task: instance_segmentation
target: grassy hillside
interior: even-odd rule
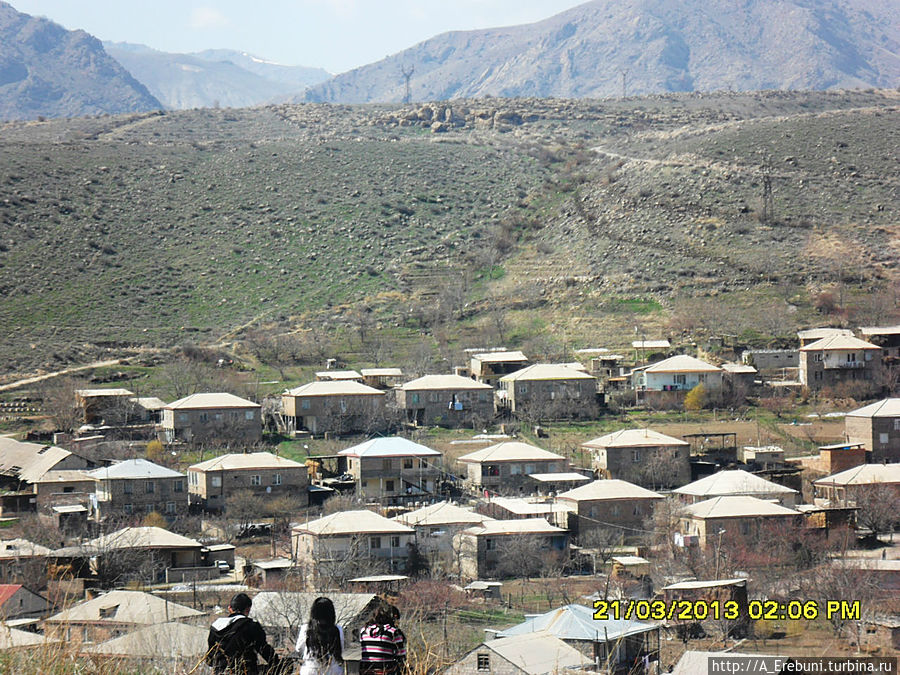
[[[344,350],[358,349],[367,335],[390,341],[433,336],[443,346],[490,340],[541,348],[535,337],[547,334],[556,347],[626,343],[636,325],[647,332],[735,326],[778,336],[805,322],[840,320],[848,315],[817,316],[814,307],[821,293],[834,289],[848,307],[888,315],[868,301],[896,280],[898,100],[889,92],[773,93],[634,98],[620,101],[478,100],[431,107],[290,105],[255,109],[204,110],[7,124],[0,138],[0,368],[8,374],[83,362],[129,347],[219,342],[261,325],[282,332],[322,325]],[[770,162],[775,216],[761,224],[761,166]]]

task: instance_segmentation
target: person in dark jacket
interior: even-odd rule
[[[260,673],[257,654],[265,660],[268,666],[265,672],[274,672],[279,660],[275,650],[268,644],[265,632],[259,623],[248,616],[252,603],[250,597],[244,593],[239,593],[232,598],[229,608],[230,616],[217,619],[209,630],[207,663],[212,666],[216,675],[256,675]]]

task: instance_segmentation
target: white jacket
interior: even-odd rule
[[[332,659],[323,664],[318,661],[314,655],[308,652],[306,641],[308,624],[304,624],[301,628],[298,637],[295,649],[302,659],[300,671],[300,675],[343,675],[343,664]],[[342,653],[344,648],[344,635],[342,627],[337,625]]]

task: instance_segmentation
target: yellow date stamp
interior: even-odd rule
[[[598,621],[613,620],[687,621],[692,622],[711,620],[763,620],[814,621],[821,619],[859,620],[861,615],[860,601],[841,601],[791,600],[787,601],[767,600],[752,600],[742,605],[736,601],[676,600],[630,600],[596,600],[593,604],[593,618]]]

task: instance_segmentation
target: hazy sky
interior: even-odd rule
[[[519,24],[537,21],[584,2],[580,0],[454,0],[447,2],[428,0],[8,0],[16,9],[25,13],[47,17],[69,29],[83,29],[101,39],[142,43],[162,51],[187,52],[211,48],[228,48],[242,50],[280,63],[321,67],[335,74],[381,59],[442,32]]]

